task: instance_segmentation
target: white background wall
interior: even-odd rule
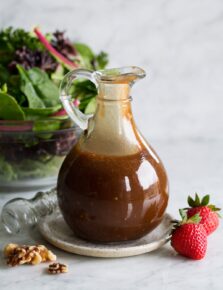
[[[222,108],[223,104],[223,0],[114,0],[110,1],[102,0],[40,0],[36,1],[28,0],[0,0],[0,28],[11,25],[29,28],[36,24],[40,25],[43,31],[51,31],[57,28],[67,30],[69,36],[75,40],[81,41],[91,45],[96,51],[105,50],[110,54],[110,67],[128,65],[137,65],[143,67],[148,73],[148,77],[136,85],[133,91],[134,100],[133,104],[136,121],[140,129],[148,139],[174,139],[185,138],[202,140],[222,138],[223,128]]]

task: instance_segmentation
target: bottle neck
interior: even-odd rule
[[[131,107],[130,89],[129,85],[109,85],[107,84],[103,86],[100,86],[99,93],[97,97],[97,108],[94,116],[89,123],[87,137],[83,143],[84,149],[90,151],[101,154],[120,155],[124,155],[133,154],[139,151],[140,145],[139,139],[140,139],[139,135],[134,122]]]
[[[52,213],[57,206],[58,206],[57,201],[56,189],[54,188],[46,192],[38,192],[35,196],[35,197],[31,199],[32,204],[32,208],[38,216],[39,217],[43,217],[47,215]]]
[[[130,97],[130,88],[129,84],[103,83],[99,83],[98,91],[98,95],[97,98],[101,100],[115,101],[119,101],[128,100]]]
[[[97,108],[94,120],[95,122],[95,129],[101,126],[102,128],[107,127],[108,132],[114,131],[117,135],[123,129],[124,125],[128,122],[133,122],[133,119],[131,107],[130,86],[127,84],[116,84],[100,83],[99,88],[99,92],[97,98]],[[133,125],[132,123],[128,125]]]

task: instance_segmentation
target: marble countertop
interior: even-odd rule
[[[211,193],[213,202],[223,208],[222,190],[223,178],[223,139],[221,135],[223,131],[222,97],[223,93],[222,79],[223,71],[223,20],[223,1],[217,0],[137,0],[94,1],[72,0],[37,1],[19,0],[0,1],[1,19],[0,17],[0,28],[9,26],[22,27],[29,29],[35,25],[40,25],[42,31],[67,30],[67,35],[75,41],[87,43],[97,52],[103,50],[109,53],[110,67],[118,67],[128,65],[136,65],[145,69],[149,76],[133,87],[134,117],[140,129],[158,152],[168,171],[170,183],[170,199],[168,212],[177,217],[177,209],[184,206],[188,194],[199,193]],[[123,289],[130,290],[165,289],[169,290],[200,289],[222,290],[223,250],[222,224],[219,230],[209,238],[207,257],[201,261],[191,261],[176,255],[168,244],[156,252],[135,257],[118,259],[100,259],[77,256],[66,253],[48,245],[57,254],[60,261],[69,264],[69,273],[50,277],[45,271],[47,265],[31,266],[23,266],[10,269],[5,265],[5,261],[0,256],[0,289],[15,290],[44,290],[48,289],[61,290],[110,290]],[[47,244],[36,230],[29,235],[18,237],[7,236],[0,228],[0,251],[7,242],[40,243]],[[7,200],[16,196],[16,194],[0,193],[0,208]],[[32,196],[34,192],[24,194],[24,196]]]
[[[63,275],[51,276],[46,273],[47,264],[43,264],[36,266],[23,266],[12,268],[7,267],[2,256],[0,260],[0,289],[14,290],[18,289],[31,290],[39,289],[44,290],[48,289],[61,290],[71,289],[80,290],[95,290],[136,289],[140,290],[149,289],[204,289],[222,289],[223,247],[222,224],[218,231],[209,238],[208,251],[205,259],[200,261],[192,261],[177,255],[167,244],[163,248],[151,253],[133,257],[117,259],[107,259],[84,257],[63,252],[46,243],[36,229],[27,235],[12,237],[0,230],[0,244],[1,250],[7,242],[34,243],[42,243],[47,245],[58,255],[58,260],[69,265],[69,273]],[[184,206],[187,195],[195,192],[212,194],[212,201],[222,207],[222,195],[223,157],[222,153],[223,141],[196,139],[160,141],[153,140],[152,144],[159,153],[169,174],[171,192],[168,211],[177,217],[177,209]],[[1,207],[9,199],[16,195],[1,193],[0,200]],[[34,193],[29,193],[22,196],[30,196]]]

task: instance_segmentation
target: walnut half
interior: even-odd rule
[[[48,269],[48,273],[53,274],[66,273],[68,272],[68,268],[67,265],[59,263],[53,263],[49,265]]]

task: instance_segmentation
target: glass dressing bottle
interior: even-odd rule
[[[168,179],[162,163],[156,153],[145,140],[137,129],[132,115],[130,91],[134,83],[145,76],[145,71],[137,67],[124,67],[94,72],[82,69],[76,70],[67,74],[61,84],[61,100],[65,109],[74,122],[80,126],[84,131],[78,142],[70,152],[64,161],[59,173],[57,188],[59,206],[66,222],[76,235],[87,240],[97,242],[115,242],[132,240],[139,238],[153,230],[161,221],[168,202]],[[96,98],[97,105],[95,114],[90,117],[83,114],[73,105],[69,91],[73,81],[78,78],[86,78],[94,82],[98,90],[98,94]]]

